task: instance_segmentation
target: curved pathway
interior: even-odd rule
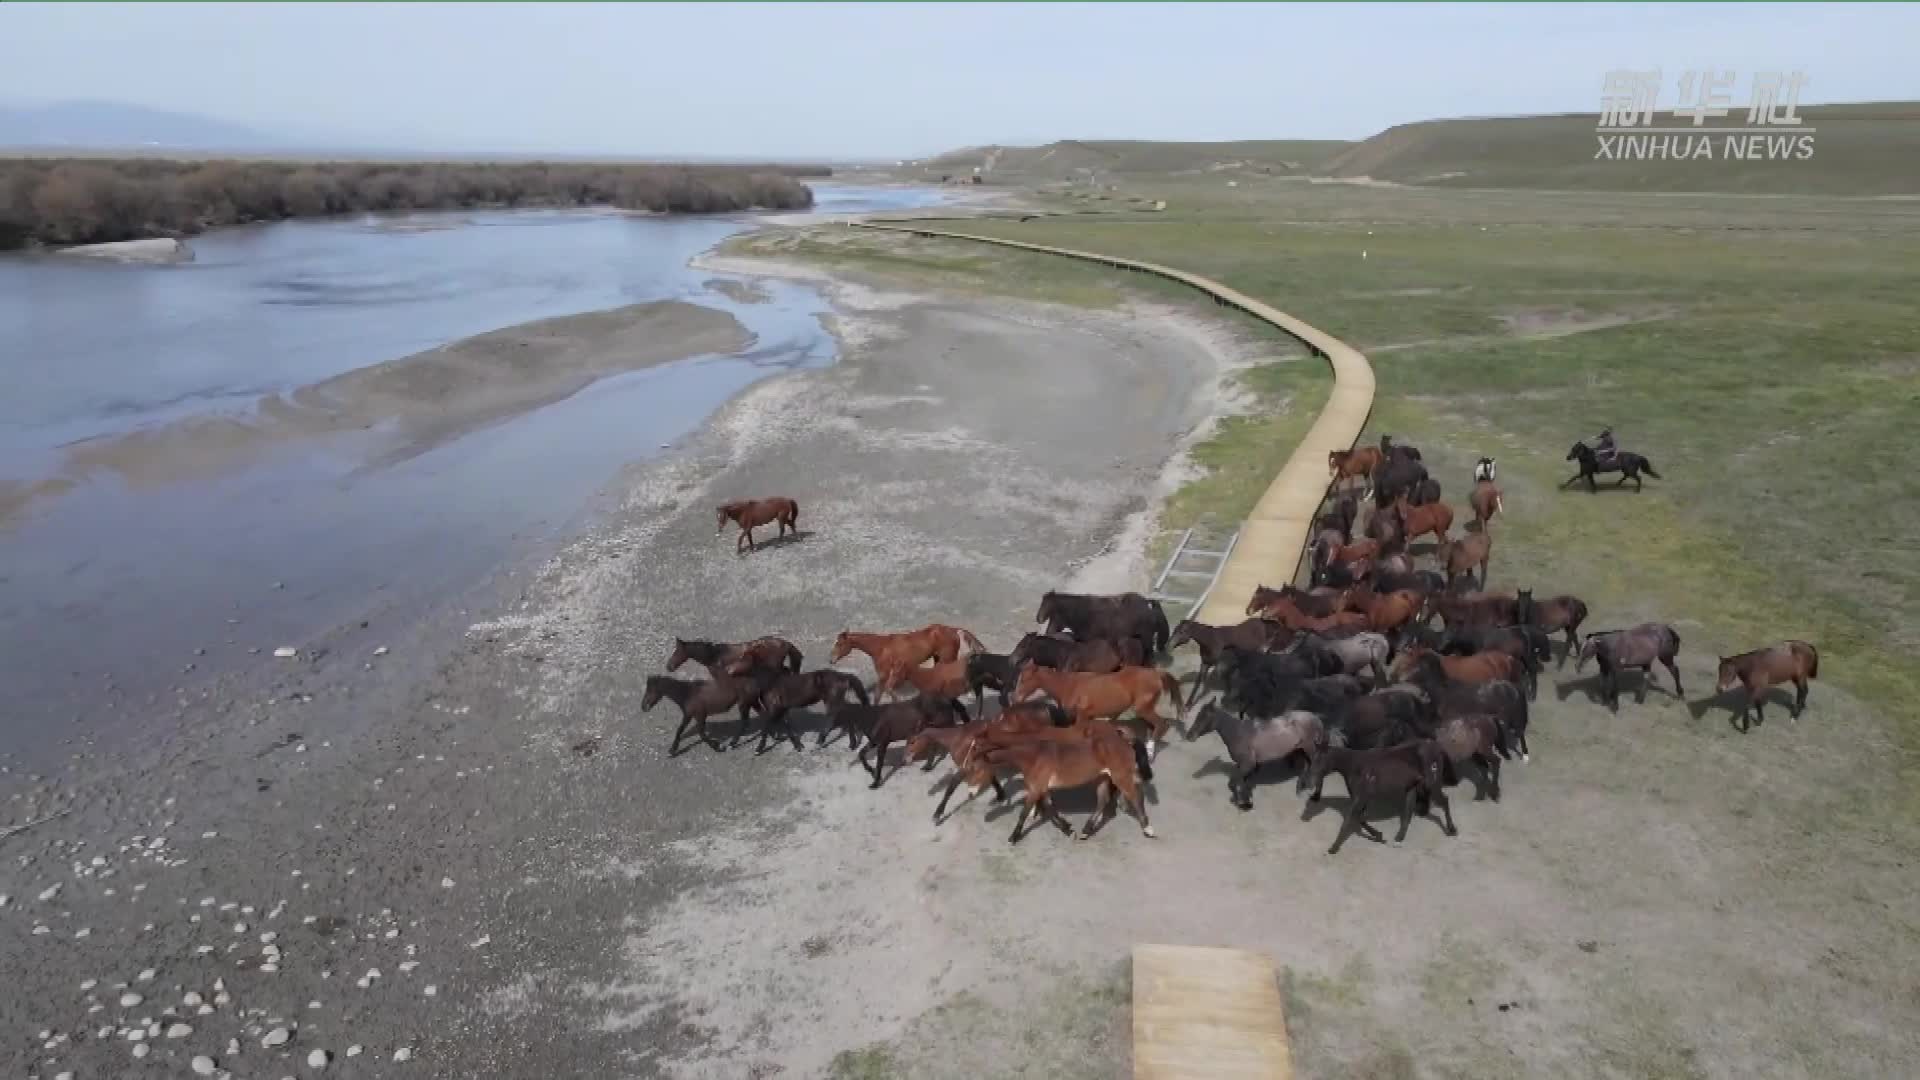
[[[1085,260],[1177,281],[1272,325],[1300,341],[1331,364],[1335,385],[1321,413],[1253,508],[1226,563],[1195,618],[1206,623],[1231,626],[1245,617],[1244,609],[1257,586],[1295,580],[1312,522],[1328,487],[1327,453],[1352,448],[1371,412],[1375,390],[1374,374],[1365,356],[1342,341],[1298,319],[1210,279],[1158,264],[1095,253],[960,232],[930,229],[899,222],[849,222],[852,227],[973,241]]]

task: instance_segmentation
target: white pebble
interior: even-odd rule
[[[39,900],[43,902],[52,900],[61,890],[61,884],[56,883],[39,894]]]
[[[363,1048],[359,1044],[355,1044],[348,1047],[344,1055],[349,1058],[357,1057],[361,1053]]]
[[[311,1010],[318,1010],[323,1007],[322,1002],[317,1000],[309,1001],[308,1008]]]
[[[277,658],[291,658],[297,655],[297,650],[289,646],[283,646],[275,649],[273,655]]]
[[[404,974],[409,973],[419,966],[419,961],[403,961],[399,966],[399,970]]]
[[[202,899],[199,903],[199,907],[211,907],[218,901],[213,897],[209,896]]]
[[[330,1055],[323,1049],[316,1048],[308,1055],[307,1062],[311,1068],[319,1069],[325,1068],[330,1060]]]
[[[74,1080],[74,1073],[70,1071],[65,1071],[56,1074],[53,1080]]]
[[[258,970],[263,973],[276,973],[280,969],[276,963],[269,962],[259,965]]]
[[[190,1007],[196,1007],[203,1004],[203,998],[201,994],[196,991],[188,991],[183,998],[183,1005]]]
[[[231,997],[226,992],[216,993],[213,1003],[216,1007],[223,1007],[231,1003]]]
[[[216,1067],[213,1059],[205,1055],[198,1055],[192,1059],[191,1068],[197,1075],[213,1075]]]
[[[172,1039],[183,1038],[192,1034],[193,1029],[190,1025],[183,1023],[175,1023],[168,1027],[165,1033],[167,1038]]]
[[[147,1038],[147,1033],[144,1027],[138,1027],[126,1031],[124,1036],[127,1040],[137,1042],[142,1041]]]
[[[146,982],[150,981],[155,977],[157,973],[156,969],[148,968],[141,971],[135,978],[135,982]]]
[[[90,928],[82,928],[74,933],[75,939],[85,939],[91,936],[92,932]]]
[[[122,995],[119,1001],[120,1005],[125,1008],[132,1008],[141,1004],[144,999],[139,993],[128,992]]]
[[[378,647],[372,652],[375,657],[387,655],[389,651],[388,647],[383,645],[383,646]]]
[[[37,936],[49,934],[51,929],[44,925],[37,925],[32,929],[32,934]]]
[[[410,1048],[403,1047],[396,1050],[393,1056],[393,1062],[401,1063],[411,1060],[412,1052]]]
[[[81,991],[89,991],[93,989],[97,986],[98,980],[90,978],[82,982],[79,987]]]
[[[103,867],[107,864],[105,858],[101,856],[95,856],[90,861],[90,865],[96,868]]]
[[[132,1056],[136,1059],[141,1059],[147,1056],[150,1051],[150,1047],[143,1042],[136,1044],[132,1050]]]
[[[213,1006],[208,1004],[201,1004],[196,1011],[196,1015],[210,1015],[215,1011]]]
[[[246,923],[242,922],[233,923],[233,933],[238,934],[242,934],[246,933],[248,928]]]
[[[489,944],[491,940],[490,935],[482,935],[480,938],[470,943],[470,948],[479,948]]]
[[[286,1027],[276,1027],[262,1038],[262,1046],[269,1048],[276,1047],[284,1044],[289,1041],[291,1034]]]
[[[277,939],[277,932],[271,931],[266,931],[260,935],[259,940],[263,943],[271,943]]]
[[[454,887],[455,883],[450,877],[443,877],[440,885],[444,888],[450,888]]]
[[[437,995],[437,985],[429,985],[423,988],[423,992],[424,996],[432,997]]]

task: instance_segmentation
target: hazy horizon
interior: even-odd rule
[[[1662,70],[1667,108],[1683,70],[1713,68],[1737,74],[1736,105],[1756,71],[1805,72],[1801,104],[1920,99],[1920,82],[1903,54],[1920,35],[1920,5],[1274,5],[750,4],[116,5],[0,3],[0,35],[15,47],[0,74],[0,105],[112,102],[202,116],[310,147],[361,147],[438,153],[849,159],[913,158],[965,145],[1046,143],[1058,139],[1362,139],[1399,123],[1444,117],[1596,111],[1608,70]],[[193,42],[192,62],[184,64],[174,41]]]

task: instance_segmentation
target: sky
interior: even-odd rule
[[[1061,138],[1364,138],[1396,123],[1450,116],[1597,110],[1607,71],[1661,69],[1670,96],[1685,69],[1735,71],[1740,103],[1755,71],[1803,71],[1802,103],[1919,98],[1920,4],[1503,5],[1011,4],[45,4],[0,2],[0,105],[100,99],[201,114],[327,145],[453,151],[854,159],[912,157],[966,145],[1039,143]]]

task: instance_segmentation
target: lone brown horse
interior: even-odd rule
[[[784,537],[790,528],[798,536],[797,522],[798,504],[792,498],[774,497],[765,499],[730,502],[718,506],[716,536],[720,535],[730,520],[738,524],[741,531],[736,543],[736,552],[755,549],[752,534],[752,529],[771,523],[777,523],[779,528],[777,539]]]
[[[1437,542],[1447,541],[1455,517],[1453,509],[1443,502],[1435,502],[1421,506],[1411,505],[1404,495],[1396,502],[1395,507],[1402,521],[1404,540],[1410,542],[1424,534],[1431,534]]]
[[[1737,718],[1742,732],[1750,730],[1749,711],[1753,713],[1752,722],[1764,722],[1763,704],[1769,688],[1780,683],[1792,681],[1796,689],[1796,697],[1790,715],[1795,721],[1804,710],[1809,691],[1809,681],[1818,677],[1819,659],[1816,647],[1804,641],[1787,640],[1768,647],[1730,657],[1719,657],[1716,689],[1723,694],[1743,685],[1747,694]]]

